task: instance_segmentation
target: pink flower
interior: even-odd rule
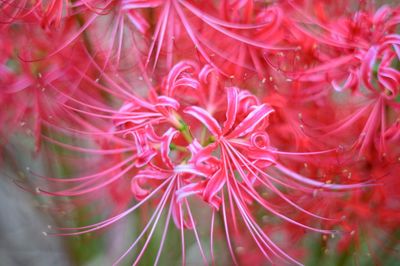
[[[309,212],[298,205],[277,188],[277,183],[289,189],[295,189],[309,193],[315,188],[324,188],[336,190],[355,188],[361,185],[328,185],[302,176],[293,172],[278,162],[277,157],[281,152],[271,147],[268,135],[265,131],[268,124],[268,118],[273,111],[267,104],[259,104],[257,99],[247,91],[241,91],[236,88],[227,88],[226,118],[222,128],[219,122],[205,110],[199,107],[192,106],[185,109],[185,113],[196,118],[206,127],[211,134],[210,138],[192,142],[189,148],[193,154],[188,167],[203,173],[205,177],[202,181],[184,186],[177,193],[179,201],[191,195],[199,195],[218,211],[222,203],[222,213],[225,225],[226,235],[231,254],[235,261],[229,230],[233,230],[234,235],[239,234],[236,213],[240,214],[244,225],[249,231],[258,247],[267,259],[272,262],[277,258],[295,263],[297,262],[277,246],[273,242],[258,225],[250,206],[254,204],[259,204],[267,211],[289,222],[304,228],[323,233],[331,232],[311,227],[296,221],[278,211],[260,194],[259,189],[266,190],[276,195],[293,208],[319,219],[326,219]],[[277,178],[267,173],[269,168],[274,168],[284,176]],[[229,229],[230,223],[234,224],[233,229]],[[185,171],[184,166],[180,170]],[[204,143],[204,147],[199,143]]]
[[[75,210],[85,203],[93,208],[84,216],[108,217],[88,225],[54,229],[56,235],[78,235],[96,231],[110,226],[138,210],[143,226],[127,249],[114,260],[116,265],[134,255],[133,265],[140,263],[161,228],[158,251],[153,260],[157,264],[168,241],[172,220],[180,236],[182,263],[186,263],[187,233],[193,234],[204,264],[219,263],[213,248],[221,233],[234,264],[300,264],[306,250],[292,246],[302,240],[306,232],[326,234],[338,235],[343,246],[356,242],[351,232],[358,231],[360,221],[367,220],[365,229],[384,227],[390,235],[398,226],[398,194],[393,190],[400,151],[399,93],[400,81],[400,37],[398,33],[400,9],[394,5],[377,8],[369,1],[271,1],[115,0],[100,1],[96,0],[5,0],[0,3],[1,30],[0,35],[0,102],[4,108],[0,115],[0,149],[12,147],[11,133],[25,133],[36,142],[36,154],[42,151],[49,169],[60,168],[72,175],[38,174],[30,170],[35,194],[68,198]],[[112,203],[97,209],[99,201]],[[209,244],[210,252],[205,252],[203,246]],[[15,182],[26,189],[22,181]]]

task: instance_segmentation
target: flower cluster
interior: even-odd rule
[[[218,237],[225,241],[230,261],[238,265],[262,264],[301,265],[307,253],[297,245],[310,232],[339,237],[337,252],[359,246],[363,234],[373,234],[371,228],[381,228],[388,236],[399,231],[400,191],[395,188],[399,183],[397,176],[400,160],[400,7],[387,5],[375,6],[372,1],[269,1],[121,0],[36,0],[30,1],[6,0],[0,3],[0,100],[3,110],[0,114],[0,145],[5,146],[11,141],[10,132],[26,134],[35,140],[35,153],[52,151],[47,164],[62,163],[64,168],[79,176],[65,178],[30,173],[38,186],[34,191],[42,196],[83,198],[86,204],[107,194],[113,199],[115,207],[108,206],[108,218],[82,227],[63,227],[52,233],[56,235],[80,235],[108,227],[139,209],[151,210],[142,216],[147,221],[130,246],[115,261],[115,265],[131,258],[135,266],[141,261],[158,227],[162,227],[161,241],[153,263],[158,265],[168,234],[171,219],[180,232],[182,265],[186,263],[185,233],[192,232],[205,265],[219,262],[213,246]],[[199,209],[208,211],[207,219],[201,218]],[[204,240],[204,228],[209,230]]]

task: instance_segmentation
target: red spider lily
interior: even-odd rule
[[[352,149],[358,152],[359,156],[363,155],[367,156],[376,149],[383,158],[388,152],[384,137],[388,129],[392,127],[395,121],[391,118],[392,114],[388,115],[386,109],[390,107],[390,112],[396,116],[398,112],[398,105],[395,100],[398,94],[397,89],[400,79],[400,73],[395,66],[399,59],[398,36],[395,32],[396,24],[399,18],[398,11],[387,6],[383,6],[375,12],[357,12],[353,18],[332,21],[332,25],[326,25],[327,21],[321,22],[302,11],[300,7],[292,5],[303,18],[300,22],[292,25],[303,34],[306,34],[305,40],[313,40],[314,44],[318,43],[321,47],[318,51],[318,56],[312,59],[313,67],[305,65],[306,70],[296,70],[288,73],[291,79],[296,81],[292,86],[298,86],[303,81],[307,89],[300,91],[301,101],[320,99],[329,95],[329,83],[336,90],[340,92],[345,89],[351,89],[355,97],[349,99],[353,100],[358,98],[365,99],[361,106],[350,115],[334,124],[325,128],[326,136],[344,134],[350,131],[351,126],[357,123],[363,124],[357,140],[352,143]],[[320,28],[319,32],[307,29],[300,23],[308,24],[314,24]],[[329,50],[323,49],[326,46],[333,47]],[[339,85],[338,81],[343,81],[343,85]]]
[[[131,180],[131,190],[134,197],[138,200],[137,204],[114,216],[101,222],[86,226],[75,228],[59,228],[66,233],[57,233],[57,235],[78,235],[94,231],[108,226],[116,222],[134,211],[144,204],[157,203],[153,214],[144,228],[134,242],[126,251],[123,255],[116,260],[115,264],[117,264],[128,254],[132,251],[147,231],[148,233],[146,240],[134,263],[134,266],[139,262],[149,243],[160,220],[161,214],[167,209],[163,234],[158,252],[155,261],[156,265],[159,260],[166,237],[170,219],[172,217],[176,226],[181,230],[182,250],[182,263],[185,264],[185,250],[184,229],[192,229],[194,233],[202,255],[204,260],[206,260],[196,227],[194,219],[187,200],[181,201],[176,200],[176,191],[191,180],[196,172],[194,169],[187,174],[174,170],[175,166],[169,157],[171,141],[179,131],[168,129],[162,137],[157,136],[151,128],[151,126],[147,126],[146,129],[147,134],[135,137],[137,142],[139,156],[144,156],[140,161],[132,162],[132,158],[128,158],[132,164],[117,174],[115,178],[120,178],[121,174],[126,173],[125,169],[129,169],[133,166],[139,168],[144,166],[153,160],[147,167],[134,174]],[[95,175],[91,175],[83,177],[66,179],[57,181],[74,182],[80,182],[79,186],[60,192],[46,192],[41,189],[41,192],[53,195],[80,195],[84,193],[88,193],[98,189],[114,181],[113,177],[98,186],[94,186],[93,179],[97,179],[106,174],[123,166],[128,160],[123,162]],[[161,164],[163,168],[155,165],[157,156],[161,158]],[[162,195],[160,201],[155,196],[161,193]],[[149,145],[153,145],[153,149],[149,154]],[[84,189],[86,185],[90,185],[90,189]],[[159,147],[159,150],[154,149],[155,146]],[[137,138],[142,138],[140,142]]]
[[[396,55],[398,48],[395,40],[399,38],[395,32],[396,22],[399,18],[398,11],[387,6],[383,6],[374,13],[370,12],[359,12],[355,14],[353,18],[348,18],[341,20],[336,19],[332,21],[332,25],[326,25],[302,11],[299,7],[295,6],[295,10],[304,17],[301,22],[305,24],[312,24],[318,26],[319,32],[313,31],[303,28],[301,23],[296,23],[292,25],[303,34],[306,40],[310,39],[314,40],[314,45],[330,46],[332,49],[326,52],[322,47],[318,51],[318,57],[313,58],[321,62],[313,67],[306,65],[307,70],[299,71],[293,73],[289,73],[292,77],[301,81],[322,82],[327,81],[332,83],[335,89],[340,90],[346,88],[353,88],[355,91],[363,82],[370,90],[372,85],[368,80],[374,70],[378,49],[380,56],[385,58],[382,68],[384,73],[391,72],[391,75],[383,74],[384,77],[378,78],[380,82],[385,82],[384,88],[387,84],[387,78],[397,80],[393,76],[395,69],[389,70],[389,65],[384,62],[388,60],[392,61]],[[344,81],[343,87],[338,85],[338,81]],[[332,54],[332,50],[337,53]]]
[[[365,105],[359,108],[354,113],[343,120],[338,124],[333,125],[334,130],[330,130],[329,134],[335,134],[347,128],[362,117],[367,115],[367,119],[358,139],[353,146],[358,149],[360,154],[365,154],[368,148],[375,145],[381,156],[385,157],[388,151],[385,139],[385,133],[394,123],[393,119],[388,118],[387,108],[390,108],[390,112],[398,115],[398,104],[395,100],[398,94],[398,87],[400,83],[400,72],[390,66],[394,64],[394,59],[398,60],[398,55],[391,49],[392,45],[382,49],[378,52],[378,48],[374,46],[369,49],[359,70],[360,81],[354,79],[349,82],[356,82],[355,84],[362,82],[369,91],[366,96],[369,98]],[[377,85],[371,80],[374,74],[377,78]],[[378,63],[378,53],[382,54],[381,55]],[[378,64],[377,71],[373,70]]]
[[[63,105],[75,121],[79,121],[81,115],[107,121],[112,129],[95,135],[100,139],[106,136],[107,142],[101,141],[103,148],[96,150],[64,144],[47,137],[46,140],[71,150],[87,153],[104,155],[125,154],[125,157],[116,157],[115,163],[110,167],[102,169],[97,173],[74,178],[60,179],[45,177],[46,180],[60,184],[65,184],[68,188],[57,191],[39,188],[40,193],[56,196],[79,196],[94,192],[111,185],[127,175],[133,175],[131,183],[133,195],[139,201],[138,206],[160,191],[164,191],[164,195],[148,225],[132,246],[120,259],[126,256],[148,228],[154,219],[153,232],[168,198],[171,202],[171,214],[177,226],[183,229],[182,213],[184,212],[181,206],[185,204],[188,215],[191,216],[186,197],[192,194],[202,195],[202,199],[218,210],[222,203],[222,212],[226,229],[227,240],[234,260],[227,216],[232,217],[234,232],[238,233],[238,219],[235,214],[239,213],[241,218],[265,257],[272,261],[271,255],[293,262],[296,261],[280,249],[261,229],[250,209],[249,203],[255,202],[276,216],[307,229],[327,233],[331,231],[314,228],[298,222],[283,214],[264,199],[259,190],[268,189],[296,210],[304,212],[316,218],[325,219],[302,208],[294,202],[278,188],[277,183],[291,189],[311,193],[316,189],[348,189],[360,185],[330,185],[309,179],[293,172],[277,161],[278,156],[292,155],[297,156],[302,154],[280,152],[270,146],[269,137],[265,131],[272,108],[265,104],[260,104],[257,98],[249,92],[232,87],[226,89],[227,95],[226,102],[217,101],[213,98],[202,97],[196,101],[181,102],[186,105],[185,113],[201,121],[211,133],[210,137],[205,136],[198,141],[193,139],[187,128],[188,123],[183,121],[182,107],[173,97],[184,88],[189,88],[191,93],[204,93],[208,91],[214,94],[218,86],[218,76],[213,75],[213,70],[206,66],[199,71],[197,65],[190,62],[181,62],[174,66],[160,88],[166,95],[157,96],[154,90],[149,91],[149,99],[145,100],[126,91],[111,80],[104,72],[103,77],[112,84],[126,102],[117,110],[102,107],[95,103],[80,101],[74,98],[85,96],[79,90],[75,91],[73,97],[55,89],[68,99]],[[188,153],[178,137],[176,144],[172,144],[172,139],[178,132],[169,128],[172,126],[179,130],[188,143],[192,142],[188,147],[192,154],[188,164],[183,163],[175,164],[170,158],[170,147],[180,147],[174,156],[175,160],[184,160]],[[226,118],[223,127],[205,110],[196,106],[190,106],[194,103],[207,106],[211,111],[223,106],[227,108]],[[130,213],[126,212],[92,226],[74,229],[78,232],[68,234],[79,234],[102,228],[109,225]],[[283,177],[278,179],[264,171],[272,167]],[[100,129],[96,124],[88,126],[81,122],[85,130]],[[88,131],[72,130],[80,135],[92,135],[96,133]],[[229,206],[226,202],[224,186],[228,192]],[[195,228],[193,227],[201,252],[203,253]],[[138,262],[147,245],[146,243],[136,261]],[[321,154],[325,152],[311,152],[305,155]],[[164,131],[162,137],[158,137],[156,132]],[[194,225],[193,217],[188,223]],[[215,153],[220,153],[220,158],[215,157]],[[199,177],[204,179],[197,181]]]
[[[4,52],[1,59],[4,63],[1,67],[0,71],[1,77],[0,83],[1,89],[0,96],[5,106],[11,106],[10,111],[8,114],[4,113],[4,128],[12,132],[21,125],[24,128],[29,128],[32,123],[34,131],[28,130],[30,134],[34,135],[36,143],[36,151],[40,148],[41,137],[43,124],[57,116],[58,101],[62,103],[64,99],[58,98],[55,102],[53,97],[56,93],[51,87],[61,85],[63,90],[67,93],[71,92],[70,88],[64,86],[77,77],[71,71],[71,65],[73,61],[80,52],[76,52],[69,56],[70,61],[64,62],[65,54],[61,54],[56,58],[53,59],[51,65],[49,62],[43,61],[32,63],[21,61],[22,62],[15,61],[15,55],[11,52],[6,52],[11,45],[11,42],[4,42]],[[24,42],[25,38],[19,38],[11,39],[9,41]],[[6,31],[8,36],[13,36],[13,31]],[[38,42],[37,46],[41,48],[42,43]],[[9,114],[9,119],[5,118]],[[7,63],[14,62],[11,64]]]
[[[41,18],[41,24],[48,31],[55,27],[60,27],[62,18],[68,18],[71,23],[75,22],[78,26],[74,31],[70,30],[67,23],[62,29],[63,35],[55,50],[47,56],[56,54],[82,37],[87,43],[89,34],[96,40],[104,37],[104,32],[97,33],[94,27],[105,17],[109,18],[111,25],[108,35],[109,42],[100,43],[96,41],[87,44],[93,55],[104,54],[104,65],[110,64],[111,57],[115,57],[115,63],[119,64],[121,57],[122,50],[126,49],[133,53],[131,58],[136,61],[142,57],[140,53],[143,49],[147,55],[143,63],[147,66],[153,60],[153,70],[158,64],[159,59],[170,69],[175,62],[182,60],[184,53],[186,58],[199,59],[208,63],[229,76],[242,76],[256,71],[261,78],[267,76],[262,58],[263,50],[284,50],[292,48],[280,47],[276,44],[280,38],[281,34],[277,34],[282,15],[278,6],[272,7],[266,10],[261,6],[250,3],[246,4],[247,14],[239,21],[226,21],[212,14],[219,8],[211,6],[205,11],[189,1],[107,1],[103,4],[96,1],[79,1],[72,3],[66,0],[55,0],[43,5],[44,12],[35,12],[42,5],[40,0],[29,13],[34,13]],[[151,23],[148,15],[154,12],[159,18],[152,33],[148,33]],[[136,29],[138,34],[132,31],[133,39],[126,38],[124,31],[132,25]],[[207,40],[210,38],[219,38],[228,40],[217,46]],[[238,43],[238,47],[233,50],[229,47],[229,40]],[[230,54],[236,53],[240,55],[237,59],[232,60]],[[228,9],[233,8],[229,5],[224,3],[223,8]],[[34,57],[24,57],[25,59],[34,60],[39,59]],[[76,12],[75,17],[67,15],[72,12]],[[179,49],[180,56],[173,52]],[[151,39],[147,38],[147,34],[152,34]],[[243,73],[242,68],[247,69],[246,73]],[[207,27],[207,31],[203,31],[203,27]],[[165,52],[166,57],[162,58]]]
[[[305,210],[289,199],[276,187],[275,182],[287,187],[309,192],[312,187],[338,189],[345,189],[347,186],[334,185],[330,186],[301,176],[296,174],[277,162],[276,157],[279,152],[271,148],[268,135],[264,131],[267,124],[267,117],[274,111],[264,103],[260,105],[254,96],[245,91],[240,91],[235,88],[227,88],[227,109],[226,118],[222,129],[216,120],[204,109],[197,107],[188,107],[185,112],[199,120],[210,131],[212,143],[203,148],[196,141],[192,145],[192,158],[189,164],[206,175],[206,179],[198,183],[189,184],[178,191],[178,198],[181,199],[194,194],[199,195],[218,210],[222,202],[222,207],[227,239],[233,259],[235,259],[232,249],[227,220],[228,212],[232,213],[234,232],[238,232],[235,213],[239,212],[244,222],[264,256],[272,262],[271,255],[295,263],[295,261],[273,243],[257,224],[255,218],[251,213],[248,204],[255,201],[274,215],[305,228],[321,232],[327,232],[297,222],[282,214],[266,201],[256,189],[262,187],[275,193],[295,209],[305,212],[315,217],[319,216]],[[274,167],[288,177],[287,181],[280,180],[266,173],[265,169]],[[225,188],[228,194],[230,210],[228,211],[225,196]],[[214,157],[216,152],[220,153],[220,158]]]
[[[135,14],[135,18],[130,17],[130,21],[142,32],[146,29],[150,23],[146,21],[145,11],[154,12],[157,17],[157,23],[152,34],[151,41],[147,51],[146,65],[153,61],[153,71],[160,61],[170,69],[174,62],[182,60],[182,55],[191,59],[199,59],[206,62],[229,76],[233,75],[232,71],[226,71],[223,66],[226,62],[237,66],[236,70],[241,72],[241,67],[248,68],[250,72],[255,71],[264,76],[261,57],[256,50],[285,49],[274,44],[280,35],[276,34],[281,15],[278,8],[266,10],[251,2],[238,5],[225,3],[221,5],[219,12],[227,14],[226,10],[242,8],[241,5],[246,6],[247,12],[241,21],[227,21],[213,14],[219,10],[213,4],[206,7],[200,7],[192,1],[137,1],[131,0],[122,2],[122,10]],[[208,40],[213,37],[234,41],[241,46],[232,51],[226,50],[228,46],[226,42],[222,42],[217,46]],[[241,53],[239,60],[232,60],[228,54]],[[248,37],[248,31],[254,32],[260,38]],[[166,54],[165,58],[161,57]]]
[[[40,23],[41,27],[47,30],[60,26],[61,20],[65,17],[67,17],[69,12],[72,8],[72,4],[70,0],[52,0],[48,1],[38,0],[30,1],[24,0],[20,1],[12,0],[3,0],[0,11],[3,17],[2,23],[6,23],[6,24],[21,20],[26,20],[35,21],[36,23]],[[98,0],[94,1],[90,0],[91,1],[76,1],[75,6],[83,5],[88,7],[94,4]]]
[[[397,181],[400,133],[399,111],[400,63],[399,7],[384,5],[378,8],[372,1],[274,1],[232,0],[210,1],[180,0],[77,0],[24,1],[4,0],[0,2],[1,39],[0,48],[0,102],[4,110],[0,114],[1,148],[8,145],[10,132],[33,132],[38,152],[48,152],[49,169],[59,162],[74,177],[54,178],[54,173],[40,175],[29,171],[35,182],[37,194],[72,198],[76,208],[100,198],[113,198],[115,207],[104,206],[108,219],[81,227],[57,228],[56,235],[79,235],[108,227],[139,209],[145,224],[133,242],[114,263],[120,263],[135,252],[134,266],[142,260],[161,226],[162,234],[154,263],[158,264],[167,242],[171,219],[180,233],[182,264],[186,263],[186,231],[192,231],[204,263],[218,263],[214,248],[220,224],[233,264],[300,264],[307,251],[290,245],[302,241],[311,232],[338,235],[340,247],[362,246],[361,233],[375,240],[374,228],[393,235],[399,225]],[[197,203],[211,214],[209,228],[210,257],[204,252],[200,229],[207,220],[195,217],[200,214]]]

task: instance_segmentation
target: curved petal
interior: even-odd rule
[[[255,127],[267,117],[270,113],[274,111],[271,107],[266,105],[267,104],[263,104],[258,106],[252,111],[251,111],[243,121],[233,129],[233,131],[229,133],[227,137],[231,138],[240,137],[245,135],[252,131]]]
[[[178,132],[178,131],[172,128],[169,128],[164,134],[162,138],[163,140],[161,144],[160,151],[162,160],[169,168],[173,168],[173,164],[169,156],[170,150],[170,145],[172,141],[172,140],[176,135]]]
[[[178,78],[183,72],[191,70],[196,69],[196,65],[194,62],[188,61],[181,61],[173,66],[167,77],[166,84],[166,95],[171,96],[172,96],[174,92],[175,84]]]
[[[212,203],[218,192],[220,192],[224,185],[225,185],[226,179],[226,174],[224,170],[223,172],[223,168],[221,168],[212,176],[211,176],[207,183],[207,184],[203,191],[203,197],[206,202],[211,203]]]
[[[158,97],[157,98],[157,103],[154,105],[157,107],[169,107],[175,110],[178,110],[180,105],[179,102],[174,99],[170,97],[164,96],[160,96]]]
[[[193,106],[186,108],[184,112],[192,116],[198,120],[205,125],[210,132],[215,136],[220,136],[222,133],[221,129],[218,123],[215,119],[215,118],[210,115],[207,111],[202,108],[196,106]]]
[[[373,46],[368,51],[365,56],[360,69],[361,77],[365,86],[370,90],[374,92],[374,88],[371,82],[371,78],[376,60],[378,51],[377,47]]]
[[[235,122],[238,110],[239,101],[238,94],[238,89],[234,87],[229,87],[231,88],[227,88],[227,105],[226,120],[224,123],[223,128],[223,132],[222,132],[224,135],[231,130],[231,129]]]

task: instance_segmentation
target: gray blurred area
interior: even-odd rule
[[[48,224],[52,224],[51,219],[39,207],[32,194],[17,186],[14,181],[24,176],[24,171],[31,162],[29,153],[19,145],[8,145],[5,147],[1,147],[0,184],[0,266],[17,266],[21,265],[39,266],[56,265],[58,266],[71,265],[66,254],[62,244],[57,237],[46,236],[43,232],[48,230]]]
[[[120,221],[95,237],[91,238],[83,238],[87,240],[82,242],[82,238],[75,238],[51,236],[46,233],[50,231],[54,232],[53,227],[58,225],[60,221],[54,219],[70,219],[57,213],[58,207],[51,198],[35,193],[35,180],[30,172],[41,173],[46,173],[51,156],[44,151],[35,154],[33,140],[22,136],[13,136],[7,145],[0,146],[0,266],[66,266],[75,265],[96,266],[111,265],[133,241],[135,235],[134,217],[129,217]],[[82,253],[88,253],[83,257],[76,257],[77,249]],[[102,196],[107,202],[107,195]],[[93,246],[98,246],[94,250]]]
[[[35,265],[71,265],[67,262],[67,258],[60,243],[57,238],[46,236],[41,232],[46,231],[49,222],[49,218],[39,211],[36,211],[29,196],[6,177],[2,176],[0,180],[0,208],[1,212],[0,221],[0,266]]]

